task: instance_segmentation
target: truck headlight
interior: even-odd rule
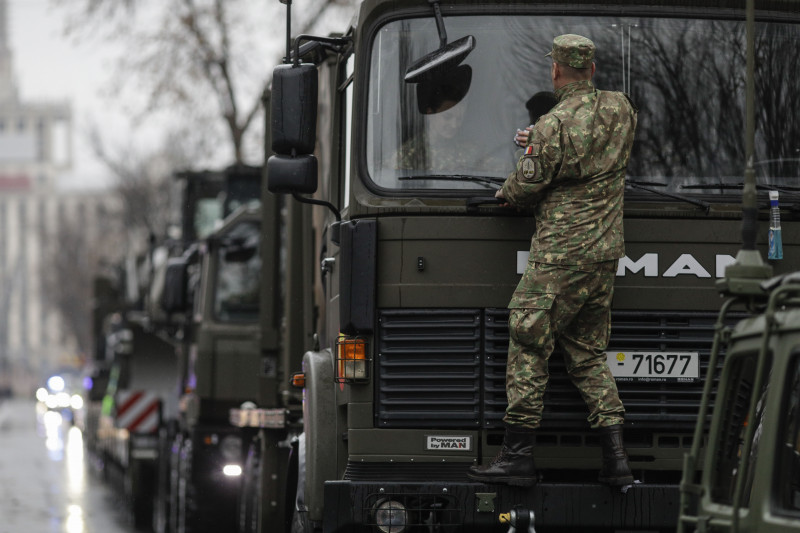
[[[223,475],[230,477],[236,477],[241,476],[242,472],[241,466],[236,464],[226,464],[223,468]]]
[[[375,521],[378,528],[382,533],[401,533],[405,531],[407,524],[407,512],[405,507],[399,502],[392,500],[388,500],[379,504],[375,512]]]

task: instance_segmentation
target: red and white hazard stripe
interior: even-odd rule
[[[117,411],[116,426],[136,433],[152,433],[157,430],[159,422],[159,412],[160,400],[158,396],[149,391],[133,390],[135,391],[123,390],[117,392]]]

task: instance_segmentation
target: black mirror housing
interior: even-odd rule
[[[475,47],[476,43],[474,36],[468,35],[444,46],[430,53],[413,63],[406,71],[404,79],[406,83],[417,83],[440,76],[445,75],[460,64]]]
[[[163,310],[169,314],[186,312],[188,307],[188,263],[181,257],[168,259],[165,275],[164,288],[161,298],[160,304]]]
[[[312,64],[282,64],[275,67],[273,71],[271,110],[271,127],[272,151],[283,155],[302,154],[312,154],[315,148],[318,92],[318,75],[316,66]]]
[[[317,158],[313,155],[301,155],[294,157],[283,155],[272,155],[267,162],[267,178],[269,191],[273,193],[312,194],[318,189]]]

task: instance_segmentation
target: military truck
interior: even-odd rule
[[[115,312],[107,318],[106,327],[108,375],[99,414],[94,431],[87,439],[87,446],[101,463],[104,476],[125,496],[128,511],[136,527],[150,527],[154,510],[153,506],[159,459],[158,435],[161,428],[176,416],[177,402],[175,391],[177,381],[177,363],[174,347],[154,332],[147,329],[130,311],[126,313]]]
[[[163,285],[163,269],[170,254],[180,254],[195,238],[208,235],[222,215],[225,185],[224,172],[204,172],[195,174],[178,173],[174,182],[175,203],[183,206],[174,222],[182,228],[183,240],[168,236],[152,236],[139,256],[126,258],[116,270],[115,277],[99,276],[94,285],[96,306],[92,318],[95,341],[95,355],[86,367],[85,415],[81,422],[90,463],[123,495],[127,513],[138,528],[151,528],[155,518],[163,515],[165,507],[158,504],[160,496],[169,493],[158,482],[164,478],[169,489],[169,476],[163,476],[164,463],[169,464],[169,446],[163,445],[170,435],[174,436],[178,417],[178,389],[179,379],[176,337],[184,325],[151,303]]]
[[[711,356],[710,369],[706,372],[704,392],[697,420],[693,445],[685,460],[681,492],[679,531],[760,532],[786,532],[800,530],[798,499],[799,461],[798,402],[800,398],[800,367],[797,355],[798,335],[800,331],[800,274],[796,272],[768,279],[772,272],[771,266],[764,263],[753,242],[756,231],[754,152],[755,136],[755,2],[748,0],[747,5],[747,42],[745,187],[743,199],[742,249],[717,285],[722,295],[727,297],[720,310]],[[732,327],[726,326],[726,316],[736,307],[744,309],[751,315]],[[779,253],[781,241],[775,222],[770,221],[770,256]],[[724,363],[719,375],[712,371],[723,352]],[[707,446],[701,454],[700,439],[707,433]],[[710,423],[708,415],[712,398],[716,399]],[[776,216],[778,208],[770,197]],[[702,462],[702,473],[695,468]]]
[[[219,196],[219,214],[213,231],[187,243],[183,254],[169,259],[163,274],[163,286],[154,290],[154,305],[162,309],[165,330],[170,330],[178,358],[177,400],[178,410],[175,424],[165,429],[161,437],[162,460],[160,464],[155,526],[157,531],[192,532],[234,530],[238,521],[239,481],[244,461],[243,449],[244,431],[228,424],[230,408],[258,400],[259,377],[263,364],[260,349],[260,227],[259,202],[261,169],[257,167],[234,166],[222,171],[224,195]],[[197,217],[184,221],[189,224],[197,223]]]
[[[675,530],[683,456],[694,441],[695,423],[708,367],[719,297],[713,283],[735,259],[739,246],[743,108],[744,104],[744,12],[738,3],[696,0],[552,3],[397,0],[364,0],[350,26],[334,37],[298,36],[272,78],[271,157],[266,165],[270,190],[328,206],[315,208],[313,231],[293,233],[286,246],[306,253],[283,264],[315,281],[283,309],[287,334],[298,335],[310,349],[303,357],[304,396],[295,526],[310,531],[393,531],[505,529],[501,515],[533,516],[538,531]],[[530,122],[525,103],[550,87],[548,52],[555,34],[585,34],[598,45],[596,87],[628,92],[640,110],[637,137],[627,174],[625,205],[626,257],[620,260],[608,355],[626,410],[626,443],[637,484],[617,492],[596,482],[600,462],[599,442],[588,426],[582,399],[568,380],[560,353],[551,357],[545,416],[534,448],[540,482],[531,490],[468,482],[467,467],[491,460],[502,442],[508,302],[526,264],[533,223],[531,215],[497,205],[494,193],[518,159],[512,133]],[[753,160],[757,217],[768,220],[768,190],[780,191],[784,258],[771,260],[776,273],[798,270],[799,227],[793,207],[797,193],[800,102],[790,74],[798,59],[784,51],[798,47],[800,14],[793,2],[763,1],[756,12],[756,89],[759,94]],[[766,257],[768,240],[766,227],[754,239]],[[280,522],[261,520],[262,532]],[[310,314],[297,311],[312,302]]]
[[[135,525],[162,531],[217,531],[236,527],[239,477],[243,461],[241,431],[228,426],[228,408],[255,399],[260,366],[257,288],[259,217],[255,215],[260,191],[261,168],[236,165],[221,171],[180,172],[176,174],[180,235],[153,240],[145,255],[131,263],[116,292],[120,296],[114,306],[107,303],[97,312],[96,326],[106,323],[97,345],[102,348],[97,357],[89,412],[86,442],[106,474],[125,494]]]
[[[800,530],[800,469],[800,420],[798,413],[800,398],[800,364],[797,348],[800,343],[800,274],[792,273],[760,283],[761,294],[738,294],[726,301],[720,316],[718,345],[725,350],[724,364],[713,395],[716,399],[708,433],[708,446],[701,456],[696,449],[687,455],[679,531],[750,532],[787,532]],[[753,303],[758,312],[732,327],[726,327],[723,318],[730,309]],[[700,474],[694,467],[699,463],[705,465]],[[705,420],[708,406],[700,412]]]

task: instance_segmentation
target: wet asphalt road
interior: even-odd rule
[[[0,533],[131,533],[135,531],[124,515],[121,503],[108,486],[89,471],[80,431],[66,422],[59,422],[58,416],[37,414],[35,401],[13,400],[0,400]]]

